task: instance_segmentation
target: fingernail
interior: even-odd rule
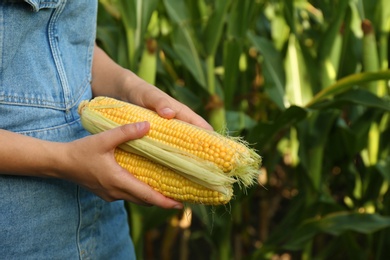
[[[178,204],[173,207],[175,209],[183,209],[183,205],[182,204]]]
[[[170,108],[164,108],[160,110],[161,115],[171,116],[172,115],[175,113],[174,110],[173,110]]]
[[[140,131],[144,130],[144,129],[146,126],[146,121],[142,122],[137,122],[135,126],[136,126],[137,130]]]

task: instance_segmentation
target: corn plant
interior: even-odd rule
[[[347,259],[383,259],[390,236],[389,145],[390,119],[388,53],[390,22],[390,5],[384,0],[294,0],[262,0],[258,1],[216,0],[183,1],[177,0],[150,1],[100,0],[98,43],[117,61],[186,104],[203,116],[219,131],[242,136],[257,149],[264,162],[259,179],[259,185],[241,193],[226,207],[209,208],[201,205],[191,205],[183,212],[170,211],[129,206],[132,233],[139,258],[185,259],[271,259],[281,255],[295,259],[326,259],[332,257]]]

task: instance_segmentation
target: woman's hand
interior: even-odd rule
[[[138,76],[134,75],[128,79],[128,92],[126,100],[132,103],[155,111],[162,117],[170,119],[175,118],[186,122],[209,130],[213,129],[210,124],[206,123],[208,122],[194,112],[187,106],[171,97],[167,94],[161,90],[154,86],[149,84],[141,79],[136,77]],[[134,85],[134,82],[138,82],[138,85]]]
[[[107,201],[112,201],[121,199],[143,205],[153,205],[165,208],[174,208],[179,209],[183,207],[181,203],[168,198],[155,191],[148,185],[140,181],[118,164],[114,157],[114,151],[117,146],[125,142],[142,137],[148,132],[150,127],[148,121],[139,123],[126,125],[94,135],[90,136],[65,144],[65,154],[63,167],[60,167],[61,173],[60,177],[70,180],[79,184]]]
[[[102,50],[97,46],[95,46],[92,71],[92,88],[94,96],[108,96],[132,103],[155,111],[161,116],[165,118],[176,118],[194,125],[210,130],[212,130],[211,125],[207,123],[204,119],[191,110],[190,108],[174,99],[156,87],[148,83],[132,72],[119,66]]]

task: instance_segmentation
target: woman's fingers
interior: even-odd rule
[[[141,138],[149,132],[150,126],[149,122],[143,121],[145,122],[140,122],[132,124],[128,124],[120,126],[110,130],[103,132],[99,134],[99,140],[105,149],[114,149],[121,144],[131,140],[133,140]]]
[[[169,107],[168,108],[169,103],[167,102],[160,102],[155,109],[157,113],[161,116],[165,118],[175,118],[200,127],[209,130],[213,130],[212,126],[204,119],[198,115],[189,108],[183,104],[173,105]]]
[[[171,208],[176,209],[182,209],[183,205],[181,203],[174,200],[166,197],[160,193],[154,190],[146,184],[138,180],[133,180],[135,181],[131,183],[132,187],[131,187],[133,194],[133,201],[131,197],[127,199],[133,202],[142,205],[150,205],[157,206],[162,208],[171,209]],[[127,191],[126,194],[130,194]]]
[[[161,116],[168,119],[175,118],[200,127],[209,130],[213,130],[212,126],[204,119],[193,111],[187,106],[174,99],[168,95],[157,88],[152,89],[146,93],[147,97],[145,97],[140,93],[140,99],[137,103],[140,105],[153,110],[157,112]]]
[[[114,200],[121,199],[135,203],[141,205],[149,206],[154,205],[163,208],[171,208],[180,209],[184,206],[181,203],[174,200],[166,197],[160,193],[156,191],[151,187],[145,183],[139,180],[132,174],[124,169],[120,167],[114,175],[116,186],[112,188],[110,193],[106,200]]]

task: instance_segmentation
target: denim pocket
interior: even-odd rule
[[[31,5],[33,9],[34,12],[37,12],[42,9],[47,8],[54,8],[58,7],[61,1],[62,0],[25,0],[25,2]]]

